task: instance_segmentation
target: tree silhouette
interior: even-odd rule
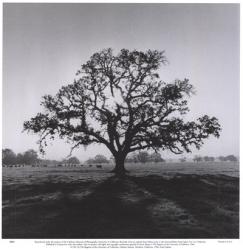
[[[7,164],[5,165],[11,164],[15,164],[16,162],[16,154],[13,152],[14,151],[8,148],[5,149],[2,149],[2,164]]]
[[[35,150],[31,149],[23,153],[23,162],[28,165],[32,164],[36,164],[39,160],[38,159],[38,154]]]
[[[142,151],[138,153],[136,157],[137,157],[138,162],[145,163],[149,161],[149,156],[148,152],[144,152]]]
[[[74,157],[71,157],[68,159],[63,160],[63,163],[66,164],[80,164],[80,162],[78,158],[73,156]]]
[[[200,162],[204,159],[200,156],[194,156],[193,161],[196,162]]]
[[[165,162],[165,159],[162,158],[160,154],[160,153],[157,152],[156,154],[156,152],[150,155],[150,161],[158,163],[156,162]]]
[[[205,162],[211,162],[215,160],[215,158],[213,157],[208,156],[204,156],[203,158]]]
[[[237,162],[238,160],[236,156],[232,155],[229,155],[225,157],[225,161]]]
[[[47,138],[54,139],[54,134],[72,143],[72,150],[81,145],[86,146],[93,143],[104,144],[110,151],[114,157],[116,165],[114,172],[122,176],[125,172],[124,163],[127,155],[132,152],[145,149],[164,150],[168,149],[176,154],[190,152],[193,145],[198,149],[202,146],[204,140],[211,135],[219,137],[220,126],[216,117],[203,116],[194,121],[184,122],[182,115],[188,113],[187,99],[193,92],[193,88],[188,79],[176,80],[170,84],[159,79],[158,69],[162,64],[166,64],[167,60],[164,55],[164,51],[150,50],[143,52],[135,50],[131,51],[123,48],[117,55],[113,55],[112,49],[105,49],[98,53],[93,54],[88,62],[83,64],[77,74],[73,84],[62,87],[55,96],[45,95],[41,104],[45,107],[45,112],[39,113],[29,121],[24,122],[24,129],[40,134],[40,151],[44,153],[44,148],[47,144]]]
[[[88,159],[86,162],[88,164],[104,163],[109,163],[109,160],[103,155],[99,154],[97,155],[93,158]]]

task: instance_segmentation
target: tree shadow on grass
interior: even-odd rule
[[[153,224],[146,209],[147,199],[142,199],[137,202],[124,202],[122,195],[129,191],[127,185],[127,181],[112,177],[97,186],[87,195],[83,195],[72,189],[66,188],[62,185],[59,190],[59,196],[54,200],[50,200],[39,202],[35,200],[30,200],[28,204],[26,202],[12,208],[7,212],[2,214],[6,216],[3,222],[3,238],[150,238],[155,235],[156,229]],[[149,203],[152,202],[151,197]]]
[[[64,216],[57,222],[61,225],[67,225],[65,229],[64,235],[69,238],[141,238],[152,237],[156,231],[156,229],[153,224],[146,209],[146,203],[154,201],[144,198],[134,202],[127,202],[121,197],[129,192],[126,180],[120,180],[114,177],[115,178],[110,178],[97,187],[92,194],[91,194],[86,198],[80,201],[74,200],[69,201],[69,205],[62,215]]]
[[[205,175],[201,176],[197,175],[184,175],[180,174],[170,179],[169,180],[159,176],[135,177],[130,178],[139,186],[147,190],[158,197],[163,197],[172,201],[184,209],[197,220],[197,225],[204,230],[200,232],[196,238],[232,238],[239,239],[239,178],[222,175]]]
[[[68,183],[49,184],[42,187],[29,187],[28,192],[29,198],[23,198],[24,192],[18,196],[18,192],[14,195],[18,197],[12,205],[3,210],[3,238],[23,238],[68,239],[116,238],[237,238],[239,234],[238,227],[238,209],[237,202],[239,198],[237,179],[232,179],[224,177],[178,175],[170,180],[157,176],[136,177],[128,176],[123,179],[111,177],[100,183]],[[192,223],[185,220],[195,217],[196,223]]]

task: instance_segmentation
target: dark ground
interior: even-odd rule
[[[129,176],[122,181],[112,176],[101,182],[90,181],[74,181],[70,183],[60,182],[47,182],[36,184],[27,184],[3,186],[2,238],[55,239],[62,238],[66,239],[97,238],[165,238],[169,239],[200,238],[239,238],[239,178],[222,175],[188,175],[178,174],[171,178],[153,175],[142,177]]]

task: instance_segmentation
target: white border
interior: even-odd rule
[[[196,244],[187,248],[200,250],[201,249],[210,248],[223,250],[226,249],[231,249],[231,248],[235,250],[239,249],[243,249],[242,239],[242,223],[240,223],[240,240],[230,240],[227,244],[227,241],[214,239],[210,240],[201,240],[206,241],[206,244]],[[71,2],[63,1],[53,1],[43,0],[41,1],[36,1],[39,3],[83,3],[81,2],[90,3],[211,3],[241,3],[241,1],[209,1],[183,1],[179,0],[175,1],[172,0],[168,1],[158,1],[154,0],[150,2],[141,0],[142,1],[106,1],[102,0],[80,1],[72,0]],[[34,240],[26,240],[20,239],[14,240],[14,244],[9,240],[5,240],[1,239],[0,244],[1,249],[30,249],[43,249],[48,248],[43,244],[36,244]],[[29,1],[10,0],[6,1],[1,1],[0,14],[1,20],[3,20],[3,15],[2,17],[3,9],[3,3],[32,3],[35,1]],[[241,85],[243,68],[240,62],[240,108],[243,104],[242,97],[243,91]],[[241,17],[240,26],[240,38],[242,42],[242,19]],[[243,156],[243,150],[241,146],[240,147],[240,160]],[[2,146],[2,121],[0,125],[1,130],[0,135]],[[172,247],[171,249],[180,249],[186,247],[180,246],[176,247]],[[240,130],[240,146],[242,144],[242,140],[243,138]],[[1,44],[0,55],[2,59],[3,48]],[[2,201],[2,184],[0,190],[0,198]],[[242,183],[240,180],[240,195],[242,192]],[[240,59],[242,59],[243,53],[240,48]],[[2,118],[2,99],[0,104],[1,114]],[[1,38],[2,43],[2,29],[2,25],[0,26]],[[241,203],[240,206],[240,216],[243,210]],[[240,113],[240,125],[242,125],[242,116]],[[2,97],[2,83],[0,89],[1,99]],[[70,247],[59,247],[62,249],[70,249]],[[2,167],[0,171],[1,173],[0,178],[2,182]],[[81,239],[74,240],[72,241],[86,241]],[[2,222],[0,233],[2,237]],[[240,162],[240,170],[242,166],[241,159]],[[1,78],[2,80],[2,71],[0,69]],[[2,219],[2,208],[0,214]],[[1,69],[3,65],[1,59]],[[243,171],[240,171],[240,178],[241,180],[241,172]],[[2,157],[2,149],[0,155]],[[240,201],[242,201],[242,197],[240,197]],[[165,239],[161,239],[162,241],[166,241]],[[44,241],[43,239],[37,241]],[[149,239],[150,242],[154,240]],[[99,241],[104,241],[102,240],[96,240]],[[121,241],[120,239],[116,241]],[[196,241],[195,239],[191,241]]]

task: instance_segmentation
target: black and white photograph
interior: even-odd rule
[[[240,4],[235,3],[62,3],[3,3],[2,34],[2,239],[201,239],[239,239],[239,224],[240,104]]]

